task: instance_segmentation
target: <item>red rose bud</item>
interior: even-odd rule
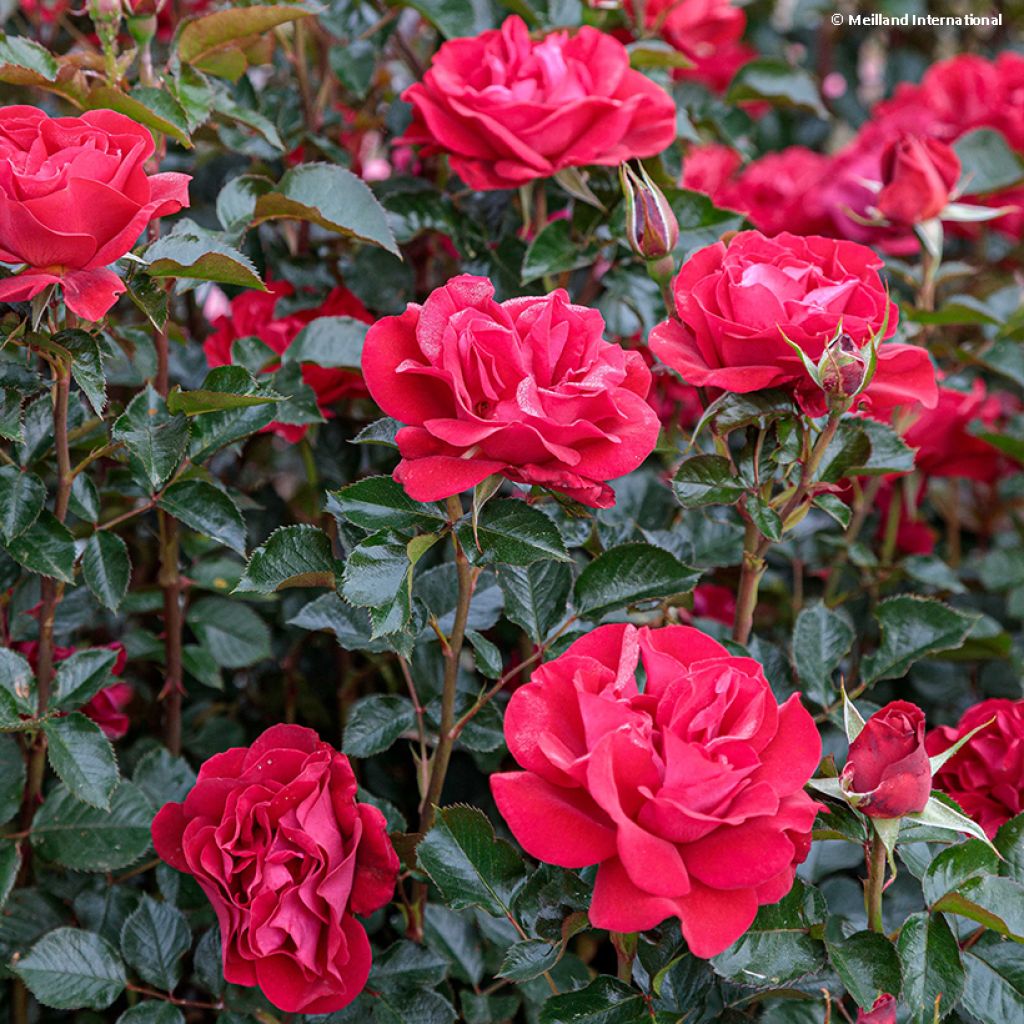
[[[882,188],[877,197],[876,206],[885,218],[892,223],[906,225],[917,224],[935,218],[950,200],[950,194],[960,177],[961,165],[956,153],[946,144],[935,139],[906,135],[888,144],[883,152],[881,160]]]
[[[896,1024],[897,1019],[896,1014],[897,1000],[890,994],[882,994],[876,1000],[869,1011],[859,1010],[856,1020],[856,1024]]]
[[[905,701],[893,701],[872,716],[851,744],[848,759],[840,777],[840,783],[850,802],[869,817],[891,819],[922,811],[931,795],[931,767],[924,743],[925,731],[925,716],[920,707]]]
[[[677,220],[667,199],[642,166],[638,176],[628,165],[621,165],[620,170],[620,179],[626,203],[626,234],[629,245],[636,254],[649,262],[659,261],[671,255],[678,241],[679,229]],[[674,268],[670,265],[668,271],[669,276]]]
[[[827,345],[818,366],[819,375],[822,388],[829,397],[830,401],[842,404],[854,397],[862,390],[869,362],[869,348],[861,349],[847,333],[843,332]]]

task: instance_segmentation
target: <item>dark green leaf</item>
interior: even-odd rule
[[[1024,1019],[1024,959],[1019,945],[988,934],[964,951],[963,957],[966,975],[962,1004],[982,1024],[1006,1024]]]
[[[879,995],[899,993],[901,989],[900,962],[893,944],[883,935],[870,931],[860,931],[838,941],[827,943],[828,955],[846,989],[862,1009],[869,1009]]]
[[[31,572],[57,579],[65,583],[73,583],[75,553],[73,537],[64,525],[57,520],[49,511],[43,510],[32,525],[4,545],[9,555],[18,563]]]
[[[357,701],[352,707],[345,725],[342,749],[347,755],[363,758],[385,751],[393,745],[404,732],[413,730],[416,726],[416,714],[409,698],[395,695],[370,695]]]
[[[177,40],[177,51],[181,61],[187,64],[197,64],[209,59],[227,46],[251,41],[252,37],[260,36],[285,23],[309,16],[310,11],[298,4],[287,3],[233,7],[213,12],[186,22]]]
[[[448,905],[455,910],[476,906],[497,917],[506,917],[516,893],[525,880],[525,867],[518,854],[507,842],[495,839],[493,827],[480,810],[463,805],[439,809],[434,825],[417,847],[417,858],[421,867],[429,874]]]
[[[5,906],[10,896],[17,878],[22,861],[20,845],[9,840],[0,843],[0,910]]]
[[[732,504],[745,493],[746,485],[735,475],[729,460],[722,456],[714,455],[697,455],[687,459],[681,464],[672,484],[677,498],[684,508],[693,508],[716,504]]]
[[[103,1009],[111,1005],[125,989],[124,967],[116,952],[106,941],[96,934],[72,928],[59,928],[44,935],[20,961],[13,965],[14,971],[41,1004],[56,1009]]]
[[[831,677],[852,646],[856,633],[848,615],[842,609],[830,609],[820,602],[815,602],[801,610],[797,618],[793,638],[793,656],[795,668],[805,691],[824,707],[830,705],[835,695]]]
[[[107,403],[106,388],[102,352],[96,337],[83,330],[66,330],[57,334],[54,340],[68,349],[73,355],[71,370],[73,379],[85,395],[97,416],[102,417]]]
[[[419,503],[408,497],[403,487],[390,476],[375,476],[358,481],[333,492],[328,492],[327,510],[366,530],[375,531],[388,529],[405,531],[418,529],[437,530],[448,524],[448,516],[443,504],[437,502]]]
[[[598,976],[583,989],[553,996],[545,1002],[540,1014],[540,1024],[647,1024],[651,1018],[642,994],[618,979],[606,976]]]
[[[757,494],[748,494],[744,506],[751,520],[765,538],[774,542],[781,540],[783,532],[783,523],[778,513]]]
[[[220,542],[241,555],[245,555],[246,528],[244,520],[236,504],[223,490],[204,480],[183,480],[173,484],[164,491],[158,503],[160,508],[192,529]]]
[[[131,576],[131,562],[126,544],[118,535],[107,531],[97,531],[90,536],[83,549],[82,558],[83,575],[89,588],[98,601],[106,608],[116,611],[127,594]]]
[[[493,499],[482,508],[475,531],[471,516],[467,515],[456,525],[456,533],[470,560],[477,564],[503,563],[517,565],[525,565],[544,560],[570,561],[559,531],[549,517],[539,510],[518,499]]]
[[[956,1006],[964,987],[964,969],[957,940],[942,914],[917,913],[908,917],[901,928],[896,948],[901,962],[903,983],[902,997],[913,1015],[914,1024],[931,1024],[937,999],[941,998],[940,1006],[943,1013],[947,1013]]]
[[[160,488],[178,467],[187,449],[190,429],[186,417],[169,413],[164,399],[149,385],[134,398],[114,425],[113,437],[124,444],[133,460],[154,491]]]
[[[87,702],[101,689],[113,682],[111,673],[118,656],[118,651],[104,647],[77,651],[61,661],[56,667],[51,704],[59,710],[72,710]]]
[[[623,609],[638,602],[651,599],[663,599],[692,590],[699,578],[699,573],[683,565],[670,553],[660,548],[641,543],[630,543],[608,550],[584,568],[576,582],[575,591],[576,603],[580,614],[592,619],[598,619],[609,612]]]
[[[179,802],[183,800],[196,782],[196,774],[183,757],[176,757],[161,745],[152,749],[141,758],[135,768],[132,779],[133,783],[146,795],[154,807],[161,807],[169,801]]]
[[[17,724],[21,715],[32,717],[36,712],[36,683],[33,670],[24,657],[3,646],[0,650],[0,723],[7,725]]]
[[[437,27],[448,38],[467,37],[476,35],[499,24],[500,17],[492,0],[410,0],[409,6],[415,8]]]
[[[13,466],[3,466],[0,470],[0,536],[8,540],[22,533],[34,523],[43,507],[46,496],[46,490],[41,480],[33,474],[25,472]]]
[[[122,781],[112,795],[109,811],[92,807],[76,799],[65,785],[57,786],[47,794],[47,798],[36,814],[31,835],[32,844],[42,858],[75,870],[103,872],[112,871],[132,863],[149,849],[153,809],[141,791],[130,782]]]
[[[569,593],[572,587],[572,572],[568,564],[552,561],[542,561],[526,566],[498,566],[497,578],[505,599],[505,613],[509,620],[522,627],[536,644],[541,642],[555,625],[566,616]]]
[[[913,663],[929,655],[958,648],[963,644],[975,621],[974,617],[959,612],[937,600],[908,596],[899,596],[884,601],[878,608],[876,615],[882,631],[882,642],[878,650],[864,659],[862,673],[865,682],[876,682],[885,679],[902,677]]]
[[[1019,942],[1024,942],[1024,885],[1009,878],[983,875],[968,879],[933,905],[933,910],[957,914],[978,922],[991,930],[1015,939]]]
[[[19,809],[23,799],[26,774],[25,759],[18,743],[11,735],[0,736],[0,823],[4,823],[12,819]]]
[[[185,1020],[180,1010],[170,1003],[154,1000],[142,1002],[126,1011],[117,1019],[116,1024],[185,1024]],[[229,1016],[225,1014],[222,1019]]]
[[[528,981],[540,976],[551,969],[558,960],[560,951],[558,946],[541,939],[526,939],[512,945],[507,951],[497,975],[517,982]]]
[[[736,103],[752,100],[766,100],[777,106],[794,107],[805,110],[822,119],[827,119],[828,114],[821,100],[817,84],[805,70],[771,58],[759,58],[744,65],[732,80],[726,95],[726,103]]]
[[[527,250],[522,266],[521,281],[525,284],[543,277],[588,266],[595,262],[599,251],[597,246],[573,238],[573,226],[571,220],[563,219],[550,222],[535,237]]]
[[[216,597],[208,597],[191,604],[188,611],[187,621],[203,645],[222,668],[244,668],[270,656],[270,631],[263,619],[243,602]]]
[[[145,257],[148,262],[147,273],[154,278],[173,278],[215,282],[262,291],[267,290],[250,259],[227,242],[223,235],[201,227],[188,219],[177,222],[173,231],[154,242],[146,251]]]
[[[379,533],[371,536],[354,548],[346,561],[340,592],[345,599],[357,606],[373,608],[373,636],[387,635],[403,628],[410,615],[409,587],[408,582],[411,565],[405,544],[397,541],[389,533]]]
[[[108,810],[112,793],[118,785],[119,775],[112,747],[99,727],[83,714],[75,712],[65,717],[49,719],[42,726],[47,739],[47,753],[51,766],[77,799],[93,807]]]
[[[330,539],[320,528],[305,524],[280,527],[274,531],[263,545],[253,552],[243,575],[235,589],[235,593],[250,593],[267,594],[294,587],[335,587],[335,571]]]
[[[964,192],[969,195],[979,195],[1002,191],[1018,184],[1024,179],[1024,162],[1009,146],[1003,134],[991,128],[981,127],[967,132],[958,138],[953,147],[961,163],[961,179],[966,181]]]
[[[164,991],[174,991],[181,977],[181,959],[191,946],[191,932],[184,916],[177,908],[144,895],[138,907],[126,920],[121,932],[120,943],[123,956],[143,980]]]
[[[3,34],[0,38],[0,80],[14,85],[35,85],[41,82],[55,82],[60,67],[55,57],[46,48],[27,36]],[[27,73],[19,75],[19,71]]]
[[[365,183],[354,174],[338,166],[321,163],[307,163],[288,170],[274,190],[257,197],[254,218],[255,223],[282,218],[308,221],[328,230],[380,246],[397,256],[399,252],[383,208]]]
[[[301,330],[285,350],[281,358],[283,363],[311,363],[324,368],[336,368],[360,371],[363,345],[369,327],[366,323],[347,316],[323,316],[312,321]]]

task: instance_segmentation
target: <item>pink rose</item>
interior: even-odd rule
[[[514,692],[505,715],[505,734],[509,749],[524,771],[495,774],[490,781],[499,810],[525,851],[543,861],[572,869],[599,864],[590,915],[593,926],[620,932],[642,931],[677,916],[691,952],[701,958],[716,955],[740,937],[751,924],[759,906],[776,902],[792,888],[796,866],[807,856],[817,805],[802,789],[818,765],[822,745],[813,721],[796,694],[779,707],[758,662],[736,656],[696,629],[682,625],[652,629],[617,624],[598,627],[534,673],[531,681]],[[642,692],[635,677],[640,660],[646,677]]]
[[[619,164],[631,158],[657,155],[675,140],[676,109],[673,100],[661,87],[631,67],[625,46],[612,37],[586,25],[572,34],[560,31],[534,41],[521,17],[511,16],[498,28],[475,37],[451,40],[440,46],[423,80],[407,89],[402,98],[414,106],[414,119],[403,141],[424,145],[424,154],[447,153],[453,170],[474,190],[510,189],[574,166]]]
[[[955,727],[943,726],[928,732],[925,743],[928,754],[934,756],[948,749],[961,737],[989,721],[995,720],[966,743],[937,773],[934,780],[935,787],[955,799],[968,815],[982,826],[991,839],[1005,822],[1024,811],[1024,700],[988,699],[969,708]]]
[[[873,715],[850,745],[849,755],[840,777],[842,788],[858,798],[857,808],[869,817],[890,819],[922,811],[931,793],[931,770],[924,744],[925,732],[925,716],[920,707],[905,701],[892,701]]]
[[[742,155],[730,146],[714,143],[694,146],[687,151],[683,162],[682,187],[707,194],[717,206],[726,206],[726,202],[718,200],[721,190],[731,180],[742,164]]]
[[[246,291],[231,301],[229,312],[212,321],[216,331],[203,343],[208,365],[212,367],[232,364],[232,345],[239,338],[255,336],[276,353],[283,355],[305,325],[322,316],[347,316],[370,324],[372,318],[358,298],[342,286],[334,288],[321,305],[278,317],[276,313],[277,300],[294,295],[293,287],[285,281],[267,281],[269,292]],[[320,412],[327,418],[333,415],[329,407],[343,398],[364,397],[367,392],[361,376],[356,372],[307,364],[302,367],[302,379],[315,393]],[[272,423],[267,428],[291,442],[299,441],[307,432],[309,426]],[[279,368],[279,363],[266,366],[263,372],[269,373]]]
[[[646,398],[652,379],[641,355],[604,341],[604,320],[598,311],[571,304],[565,291],[496,303],[491,281],[464,274],[433,291],[422,306],[412,303],[404,314],[382,319],[369,330],[363,352],[363,373],[371,395],[384,412],[407,425],[396,435],[402,459],[394,475],[414,500],[429,501],[460,493],[496,473],[523,484],[549,487],[593,507],[610,507],[614,495],[605,481],[634,471],[654,448],[660,424]]]
[[[367,934],[354,915],[370,915],[390,900],[400,864],[387,836],[384,818],[376,808],[356,801],[357,784],[348,759],[320,740],[312,730],[292,725],[275,725],[251,744],[214,755],[201,766],[196,784],[183,803],[166,803],[152,822],[153,843],[159,856],[175,869],[193,875],[213,906],[220,926],[225,980],[235,985],[258,986],[274,1005],[288,1013],[327,1014],[341,1009],[353,1001],[365,985],[372,962]]]
[[[897,1008],[897,1001],[891,994],[882,994],[877,998],[869,1011],[858,1009],[856,1024],[896,1024],[897,1020],[896,1012]]]
[[[815,364],[841,328],[853,346],[863,350],[888,320],[885,337],[893,335],[899,311],[889,299],[878,272],[883,263],[868,247],[816,236],[802,237],[784,233],[772,239],[752,230],[698,251],[683,265],[673,284],[677,316],[654,327],[648,343],[656,355],[691,384],[742,393],[780,387],[792,390],[803,407],[816,415],[825,411],[824,394],[809,376],[800,358],[782,336],[797,344]],[[910,344],[880,345],[875,376],[864,396],[872,407],[884,409],[919,402],[930,408],[936,401],[935,371],[925,350]]]
[[[155,150],[151,132],[124,115],[108,110],[92,110],[79,117],[50,117],[34,106],[0,107],[0,262],[27,266],[14,277],[0,280],[0,301],[29,300],[52,284],[61,284],[67,309],[89,321],[100,321],[126,287],[108,265],[126,255],[150,221],[189,206],[187,187],[191,177],[178,173],[146,174],[144,166]]]

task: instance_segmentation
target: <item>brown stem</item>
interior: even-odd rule
[[[765,557],[771,546],[771,540],[762,536],[753,522],[748,522],[745,535],[743,561],[733,631],[733,640],[745,644],[749,638],[757,602],[759,584],[766,568]],[[791,517],[800,507],[810,493],[815,475],[828,448],[835,436],[842,416],[842,411],[832,411],[802,468],[800,482],[793,494],[780,511],[780,518],[785,530]]]
[[[447,640],[438,743],[432,757],[430,782],[420,810],[420,830],[425,833],[433,823],[434,809],[441,795],[454,743],[455,709],[459,664],[475,581],[474,575],[462,546],[453,531],[452,537],[455,549],[458,584],[457,603],[452,631]],[[448,515],[453,525],[461,518],[463,511],[459,496],[453,496],[448,499]]]
[[[865,907],[867,914],[868,928],[874,932],[883,933],[882,898],[885,886],[885,876],[887,853],[881,837],[875,831],[868,852],[868,877],[865,882]]]
[[[67,425],[70,385],[70,366],[63,362],[53,362],[52,367],[54,377],[53,406],[54,439],[57,468],[57,486],[54,505],[54,515],[62,523],[66,517],[72,481]],[[37,714],[40,718],[47,712],[54,670],[54,647],[53,640],[56,611],[63,595],[63,585],[51,577],[43,577],[41,584],[41,602],[39,620],[39,641],[36,672],[37,690]],[[46,736],[40,729],[35,734],[28,752],[27,781],[21,815],[21,828],[29,831],[37,807],[41,800],[46,764]],[[27,855],[23,863],[22,874],[26,876],[30,869]]]

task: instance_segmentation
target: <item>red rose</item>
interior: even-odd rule
[[[157,854],[175,869],[193,875],[213,905],[220,925],[225,980],[236,985],[257,986],[275,1006],[289,1013],[327,1014],[347,1006],[363,989],[371,966],[371,949],[364,928],[353,915],[370,915],[390,900],[400,864],[388,838],[383,816],[376,808],[356,801],[357,785],[348,759],[320,740],[312,729],[276,724],[248,747],[234,748],[209,758],[200,769],[197,782],[183,803],[168,803],[157,813],[151,830]]]
[[[94,110],[77,117],[50,117],[34,106],[0,107],[0,262],[28,265],[18,276],[0,280],[0,301],[28,300],[53,284],[61,284],[68,309],[89,321],[100,321],[126,287],[108,265],[125,255],[151,220],[189,206],[187,187],[191,177],[180,173],[145,174],[145,164],[155,151],[151,132],[124,115],[108,110]]]
[[[351,292],[341,287],[334,288],[320,307],[299,310],[281,317],[274,315],[278,300],[294,295],[293,287],[285,281],[269,281],[269,292],[245,291],[231,301],[229,315],[217,317],[213,322],[216,331],[203,343],[208,365],[212,367],[232,364],[232,345],[239,338],[255,336],[276,353],[283,354],[301,330],[315,319],[325,316],[348,316],[370,324],[372,318],[363,305]],[[364,397],[367,392],[361,376],[356,372],[307,364],[302,367],[302,380],[314,391],[320,411],[326,418],[331,416],[330,406],[343,398]],[[275,422],[266,427],[293,443],[300,440],[308,430],[308,425],[292,425]],[[275,363],[263,369],[269,374],[280,367]]]
[[[109,740],[121,739],[127,732],[130,725],[130,718],[125,712],[134,696],[134,689],[129,683],[119,682],[102,689],[80,708],[81,712],[94,721],[101,729]],[[34,671],[38,670],[39,641],[25,641],[12,644],[12,649],[23,655]],[[116,652],[117,657],[110,671],[113,676],[121,676],[127,661],[127,651],[121,642],[113,642],[100,646]],[[53,651],[53,662],[58,664],[77,652],[77,648],[54,646]]]
[[[955,799],[969,816],[981,825],[992,838],[1002,824],[1024,811],[1024,700],[990,699],[973,706],[966,711],[956,727],[943,726],[933,730],[926,737],[926,752],[934,756],[948,749],[962,736],[994,718],[993,722],[966,743],[937,773],[934,780],[935,787]]]
[[[728,205],[718,199],[720,192],[742,165],[742,155],[731,147],[725,145],[710,143],[692,147],[686,153],[683,163],[683,173],[681,183],[683,187],[706,194],[719,206]]]
[[[453,170],[474,190],[510,189],[571,167],[620,164],[631,158],[657,155],[675,140],[676,111],[674,101],[661,87],[630,66],[626,47],[610,36],[586,26],[571,34],[559,30],[535,42],[521,18],[511,16],[498,28],[472,38],[450,40],[441,46],[423,80],[407,89],[402,98],[414,106],[414,119],[403,141],[422,144],[426,154],[448,153]]]
[[[731,626],[735,618],[736,606],[736,594],[732,588],[710,583],[701,583],[693,590],[693,616],[711,619],[727,625]]]
[[[715,92],[723,92],[738,70],[756,56],[756,51],[739,43],[746,26],[746,14],[727,0],[642,0],[645,25],[650,30],[658,33],[670,45],[689,58],[694,66],[680,71],[676,77],[701,82]],[[633,1],[626,0],[625,9],[632,17]]]
[[[744,167],[732,181],[725,182],[715,197],[716,204],[745,212],[751,222],[763,233],[770,236],[785,232],[798,235],[830,234],[831,223],[818,199],[819,185],[829,172],[832,162],[830,158],[803,147],[793,146],[776,153],[770,153]]]
[[[825,411],[824,396],[782,335],[798,345],[816,363],[840,327],[857,348],[864,348],[882,328],[888,310],[887,338],[895,331],[899,311],[889,299],[878,273],[883,262],[869,249],[858,244],[812,236],[804,238],[784,233],[771,240],[756,231],[747,231],[698,251],[683,265],[673,284],[677,317],[654,327],[648,343],[657,356],[690,383],[741,393],[776,387],[792,389],[803,407],[816,415]],[[935,373],[926,351],[913,345],[891,344],[880,346],[875,377],[864,396],[873,407],[889,408],[916,401],[931,407],[936,401]]]
[[[882,994],[876,1000],[869,1011],[858,1009],[856,1024],[898,1024],[896,1015],[897,1001],[891,994]]]
[[[524,771],[494,774],[490,784],[499,809],[523,849],[538,859],[570,869],[599,864],[590,915],[593,926],[620,932],[642,931],[677,916],[692,954],[702,957],[717,955],[745,932],[761,905],[777,902],[791,889],[796,867],[809,851],[811,826],[818,806],[802,789],[818,765],[822,745],[813,721],[795,694],[780,708],[758,662],[736,656],[696,629],[682,625],[653,629],[616,624],[599,627],[534,672],[532,680],[513,694],[506,713],[505,734],[510,751]],[[639,658],[646,680],[641,693],[636,679]]]
[[[856,808],[871,818],[896,818],[921,811],[929,799],[931,788],[931,770],[924,743],[925,733],[925,715],[915,704],[898,700],[889,703],[869,719],[851,744],[847,761],[840,778],[844,791],[858,797]]]
[[[605,481],[634,471],[656,446],[659,421],[646,399],[652,378],[641,355],[603,340],[604,320],[598,311],[571,304],[565,291],[496,303],[491,281],[464,274],[433,291],[422,306],[412,303],[403,315],[384,318],[368,331],[361,366],[371,395],[387,414],[407,424],[396,436],[402,459],[394,475],[414,500],[429,501],[460,493],[496,473],[523,484],[549,487],[593,507],[610,507],[615,497]]]
[[[961,165],[956,153],[946,144],[935,139],[910,135],[905,135],[888,144],[881,154],[881,173],[882,187],[875,204],[884,217],[892,223],[910,225],[929,220],[937,216],[950,200],[950,194],[960,177]]]
[[[971,432],[970,427],[977,422],[989,430],[996,430],[1003,411],[999,398],[988,396],[984,382],[976,379],[971,390],[966,392],[949,387],[939,387],[937,403],[934,408],[922,411],[904,434],[904,439],[909,446],[916,449],[915,464],[918,471],[929,477],[948,477],[993,482],[1001,473],[1005,464],[998,450]]]

